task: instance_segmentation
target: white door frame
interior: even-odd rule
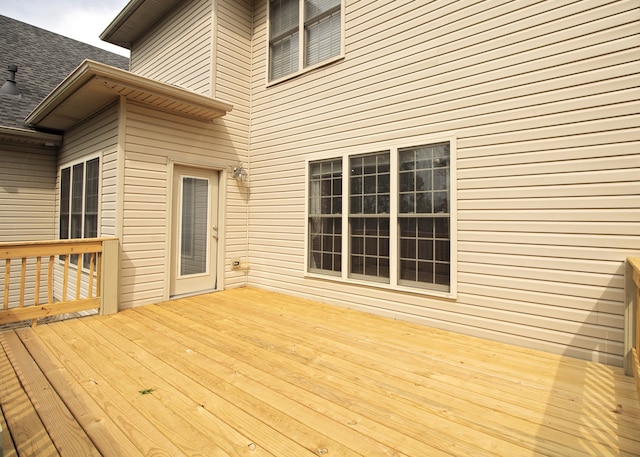
[[[225,168],[199,163],[193,163],[168,159],[168,166],[167,189],[166,199],[168,216],[166,221],[165,240],[165,256],[167,267],[165,270],[165,285],[164,299],[168,301],[172,296],[171,292],[172,270],[174,252],[173,239],[173,223],[174,217],[176,217],[173,201],[175,189],[174,188],[174,178],[176,168],[188,168],[196,170],[201,170],[206,172],[217,173],[218,177],[217,207],[218,225],[217,245],[216,254],[210,261],[214,263],[216,272],[215,287],[207,290],[224,290],[224,281],[225,235],[226,193],[226,188],[227,172]],[[192,293],[196,294],[204,291],[195,291]],[[188,295],[191,293],[186,293],[182,295]]]

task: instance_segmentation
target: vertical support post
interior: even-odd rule
[[[100,288],[100,315],[106,315],[118,312],[119,290],[119,243],[118,239],[107,239],[103,241]]]
[[[636,287],[633,280],[633,268],[628,259],[625,262],[625,296],[624,319],[624,358],[623,363],[625,375],[629,376],[633,376],[633,355],[632,350],[634,343],[634,331],[636,302]]]
[[[640,320],[640,314],[638,311],[638,307],[640,300],[640,273],[632,266],[632,261],[637,263],[638,259],[627,259],[624,264],[624,363],[624,373],[628,376],[633,376],[633,366],[639,362],[634,360],[633,349],[635,346],[636,352],[640,349],[640,328],[638,328]]]

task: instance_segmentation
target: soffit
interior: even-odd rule
[[[105,30],[100,36],[102,40],[131,50],[132,43],[136,40],[166,15],[172,9],[181,2],[179,0],[131,0]]]
[[[122,97],[159,109],[201,120],[209,121],[222,116],[232,109],[231,105],[185,89],[156,81],[96,62],[88,60],[84,62],[41,102],[27,118],[26,123],[43,130],[64,131],[101,110]]]
[[[8,144],[24,146],[33,146],[56,149],[62,144],[62,136],[58,135],[35,131],[26,129],[0,126],[0,144]]]

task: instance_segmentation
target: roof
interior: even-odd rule
[[[222,116],[232,109],[231,105],[180,87],[160,82],[97,62],[86,60],[75,70],[46,98],[41,102],[27,118],[26,122],[43,130],[56,131],[64,131],[110,104],[121,96],[155,108],[206,121]]]
[[[178,0],[131,0],[123,9],[100,36],[102,40],[125,48],[130,49],[133,42],[160,20],[167,15],[168,12],[181,2]]]
[[[129,68],[129,59],[125,57],[45,30],[5,16],[0,15],[0,50],[0,86],[8,75],[7,66],[18,65],[16,77],[17,85],[20,91],[20,96],[0,95],[0,126],[23,129],[27,127],[24,122],[27,115],[71,72],[87,58],[122,69]]]

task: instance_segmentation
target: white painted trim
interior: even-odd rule
[[[217,95],[217,73],[218,51],[218,0],[211,0],[211,48],[210,71],[210,94],[211,98],[215,99]]]
[[[211,163],[214,161],[197,161],[181,160],[170,157],[167,157],[167,191],[166,195],[167,213],[168,215],[165,221],[165,258],[168,262],[171,258],[172,253],[171,238],[171,222],[174,218],[172,201],[173,193],[173,181],[175,166],[179,167],[198,168],[218,173],[218,202],[217,206],[218,210],[218,228],[216,262],[216,286],[214,290],[224,290],[225,283],[226,233],[227,217],[227,197],[228,165],[226,167]],[[164,291],[163,295],[165,300],[170,299],[170,291],[171,269],[169,266],[165,271]]]
[[[120,245],[122,245],[122,238],[124,223],[124,186],[126,169],[125,165],[126,157],[126,134],[128,109],[127,104],[127,98],[124,96],[120,96],[120,101],[118,117],[118,133],[116,159],[117,161],[116,191],[115,230],[115,236],[120,238]]]
[[[304,67],[304,14],[303,1],[299,1],[299,44],[298,67],[297,71],[277,79],[273,80],[269,80],[270,66],[270,51],[269,47],[270,39],[270,22],[269,18],[270,0],[266,0],[266,54],[267,58],[265,80],[265,86],[270,87],[310,72],[318,68],[326,66],[345,59],[345,38],[346,22],[345,18],[346,14],[346,0],[341,0],[341,49],[340,54],[311,66]]]
[[[446,135],[436,135],[409,137],[396,142],[372,143],[342,150],[339,154],[332,154],[331,151],[312,155],[305,159],[305,228],[304,251],[304,276],[308,278],[360,285],[441,298],[457,300],[458,265],[457,258],[458,247],[457,224],[457,136],[450,133]],[[386,151],[390,151],[390,189],[398,189],[398,149],[445,142],[450,144],[450,247],[450,283],[448,292],[402,285],[398,284],[398,231],[397,227],[398,213],[398,205],[397,198],[390,198],[390,225],[389,268],[390,274],[389,283],[362,280],[357,278],[349,277],[349,211],[344,211],[345,205],[348,209],[349,184],[350,176],[349,158],[355,155]],[[309,242],[308,222],[309,216],[309,166],[312,161],[342,158],[343,167],[342,188],[343,207],[342,216],[342,260],[340,276],[310,272],[308,260]]]

